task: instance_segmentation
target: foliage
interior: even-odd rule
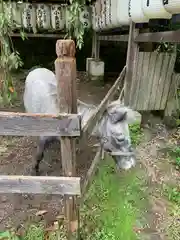
[[[86,196],[85,202],[83,208],[81,209],[82,223],[81,229],[82,235],[82,239],[86,239],[88,240],[92,239],[97,240],[119,240],[123,239],[132,240],[138,239],[135,229],[137,225],[142,226],[141,220],[142,216],[141,211],[141,206],[144,212],[144,202],[146,198],[144,192],[144,181],[143,174],[138,174],[138,177],[136,176],[137,172],[129,171],[130,172],[121,173],[119,176],[115,171],[115,167],[112,159],[107,157],[103,165],[99,169],[98,173],[95,177],[93,182]],[[140,175],[143,178],[139,178]]]
[[[68,19],[69,17],[68,26],[68,36],[70,37],[74,37],[76,40],[76,46],[80,49],[82,48],[84,41],[83,41],[85,30],[83,23],[80,20],[80,15],[82,11],[86,4],[86,0],[70,0],[69,13]],[[91,2],[91,0],[87,0],[90,2]]]
[[[180,210],[180,192],[178,188],[177,187],[167,186],[166,184],[164,191],[165,195],[172,204],[170,209],[169,210],[170,213],[166,220],[165,231],[166,231],[169,238],[167,239],[172,240],[180,240],[180,226],[179,222]]]
[[[16,97],[16,93],[11,72],[12,70],[17,69],[23,65],[23,63],[20,57],[19,52],[14,49],[14,46],[10,35],[14,28],[16,23],[14,20],[12,22],[12,17],[10,5],[11,1],[7,2],[6,1],[7,5],[1,0],[0,5],[0,30],[1,52],[0,60],[1,64],[0,94],[0,104],[11,104]],[[79,16],[86,4],[86,0],[70,0],[71,5],[69,7],[69,13],[68,36],[76,39],[76,45],[80,50],[82,47],[84,42],[83,38],[84,38],[85,29],[83,24],[80,20]],[[20,35],[23,40],[27,37],[23,30],[20,30]],[[88,1],[91,2],[91,0]]]
[[[177,170],[180,170],[180,147],[177,147],[173,149],[169,152],[171,156],[172,156],[174,160],[174,164],[175,164]]]
[[[170,237],[167,239],[172,240],[180,240],[180,227],[179,220],[180,212],[180,208],[179,206],[175,206],[172,211],[170,216],[167,220],[167,225],[166,229],[168,237]]]
[[[0,232],[0,239],[5,239],[10,240],[8,239],[15,240],[20,240],[20,239],[16,234],[14,231],[6,231],[4,232]]]
[[[133,145],[136,146],[140,144],[143,134],[142,130],[139,123],[137,123],[129,125],[131,140]]]
[[[180,206],[180,192],[178,187],[176,187],[168,185],[164,185],[163,187],[165,196],[167,197],[169,201],[176,204]]]
[[[42,240],[46,239],[53,240],[60,240],[58,239],[65,240],[66,238],[65,233],[62,228],[61,226],[57,226],[57,224],[51,225],[53,226],[49,228],[45,228],[45,225],[41,222],[42,223],[30,224],[29,226],[23,234],[23,235],[18,234],[16,231],[12,230],[7,231],[3,232],[0,232],[0,239],[15,240],[22,240],[20,239],[27,240]],[[55,223],[57,223],[56,221]]]
[[[165,224],[165,230],[167,234],[169,240],[180,240],[180,234],[179,236],[180,230],[179,218],[180,214],[180,190],[178,182],[172,183],[171,183],[168,182],[163,184],[163,192],[165,196],[169,201],[169,209],[168,207],[169,216],[167,216]],[[172,149],[170,148],[168,152],[169,154],[172,158],[177,170],[179,169],[180,171],[180,147],[176,147]]]
[[[6,4],[1,0],[0,5],[0,31],[1,51],[1,57],[0,55],[1,67],[0,92],[0,104],[9,103],[13,102],[12,101],[16,96],[15,87],[14,89],[13,82],[11,72],[13,69],[17,69],[23,65],[23,64],[20,57],[18,52],[14,49],[13,43],[11,38],[10,35],[14,27],[14,24],[11,18],[10,10]],[[23,39],[24,35],[22,32],[22,37]],[[4,79],[1,78],[3,77]]]

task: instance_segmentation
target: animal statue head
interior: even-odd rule
[[[104,150],[110,153],[114,159],[116,163],[118,168],[127,169],[132,168],[135,164],[135,154],[131,143],[131,139],[129,129],[129,124],[133,124],[133,123],[141,121],[141,114],[121,104],[119,100],[117,100],[110,103],[107,107],[99,123],[97,123],[93,130],[92,135],[98,137],[102,146],[103,146]],[[85,125],[87,121],[94,112],[95,106],[85,104],[79,100],[78,105],[78,112],[80,112],[82,116],[82,124]]]

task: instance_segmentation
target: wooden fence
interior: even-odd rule
[[[163,110],[165,109],[169,91],[171,83],[171,77],[173,73],[176,59],[176,53],[169,53],[147,52],[138,52],[133,68],[133,73],[132,80],[129,93],[129,106],[137,110]]]
[[[145,52],[140,52],[138,43],[143,42],[164,42],[163,36],[167,37],[167,40],[174,43],[178,41],[177,37],[180,33],[179,31],[166,32],[158,33],[143,33],[139,34],[140,30],[135,27],[135,23],[131,22],[130,26],[128,42],[127,60],[126,61],[127,71],[125,85],[125,91],[124,95],[125,105],[127,105],[138,111],[143,110],[165,110],[168,100],[171,84],[172,76],[176,59],[176,55],[175,51],[171,53]],[[159,39],[161,35],[162,39]]]
[[[15,113],[7,112],[0,112],[0,134],[3,135],[26,136],[61,136],[61,148],[62,164],[64,176],[62,177],[53,177],[43,176],[39,177],[31,176],[0,176],[0,193],[19,193],[60,194],[64,196],[65,202],[65,217],[67,221],[68,235],[72,232],[70,231],[72,222],[77,219],[77,214],[74,207],[76,199],[76,196],[81,194],[80,179],[76,177],[75,166],[74,166],[76,154],[75,145],[75,137],[79,137],[81,133],[81,125],[80,118],[77,114],[77,109],[76,105],[77,101],[75,93],[76,72],[75,49],[75,45],[73,41],[69,40],[65,41],[61,40],[56,43],[56,52],[58,57],[55,62],[56,76],[58,82],[59,104],[59,110],[64,113],[58,115],[40,114]]]
[[[56,50],[57,58],[55,62],[55,69],[58,86],[59,104],[59,112],[63,114],[56,115],[44,114],[14,113],[10,112],[0,112],[0,135],[25,136],[61,136],[61,156],[63,173],[64,177],[32,176],[0,176],[0,193],[20,193],[43,194],[59,194],[64,196],[65,220],[66,220],[67,234],[69,240],[72,236],[72,232],[77,230],[78,226],[78,207],[79,203],[77,196],[83,196],[92,180],[93,176],[102,157],[102,146],[98,150],[94,159],[88,171],[82,186],[80,186],[80,178],[76,177],[76,137],[80,137],[80,143],[85,145],[94,126],[101,118],[103,113],[106,109],[108,103],[115,95],[119,85],[124,78],[126,71],[126,67],[125,67],[112,87],[109,91],[83,129],[81,129],[81,121],[80,117],[77,113],[76,79],[76,69],[75,48],[75,44],[73,40],[58,40],[56,44]],[[83,198],[81,198],[82,203]]]

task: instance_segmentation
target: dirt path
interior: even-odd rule
[[[155,124],[152,129],[145,129],[145,141],[137,148],[140,163],[145,170],[147,174],[147,180],[148,178],[147,187],[148,185],[149,206],[147,210],[146,218],[147,224],[142,231],[142,240],[168,240],[171,238],[167,237],[168,218],[170,222],[171,220],[169,217],[170,202],[164,197],[164,193],[163,186],[171,186],[171,184],[174,186],[180,186],[180,173],[175,168],[172,163],[168,154],[167,155],[169,147],[180,146],[180,129],[176,131],[176,135],[173,131],[167,131],[163,125],[159,124]],[[178,225],[178,215],[176,221]],[[179,223],[179,230],[180,228],[180,221]],[[180,238],[180,232],[179,234],[179,240]]]

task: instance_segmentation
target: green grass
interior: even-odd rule
[[[170,206],[168,210],[169,214],[169,216],[167,219],[165,230],[166,231],[169,238],[167,239],[172,240],[180,240],[180,224],[179,220],[180,212],[180,189],[179,184],[177,183],[178,185],[172,184],[171,185],[167,183],[163,186],[163,191],[165,196],[168,200],[170,204]],[[177,171],[179,171],[180,169],[180,147],[176,147],[174,148],[169,150],[169,154],[172,159],[173,164],[174,164]]]
[[[143,135],[143,133],[139,123],[137,123],[129,125],[130,133],[131,137],[131,141],[134,146],[135,146],[139,145],[142,139]]]
[[[95,177],[93,182],[87,194],[84,206],[81,210],[82,218],[82,239],[105,240],[135,240],[139,238],[133,228],[141,227],[143,217],[142,214],[147,203],[145,193],[145,180],[144,173],[140,170],[134,169],[129,171],[118,173],[115,170],[115,166],[114,162],[110,157],[106,157],[106,159],[100,167],[98,173]],[[130,125],[130,132],[132,144],[136,147],[140,142],[143,135],[139,123]]]
[[[3,240],[7,239],[8,240],[42,240],[46,239],[53,240],[66,240],[65,233],[63,230],[62,225],[60,228],[56,228],[56,230],[52,229],[48,231],[45,231],[45,224],[42,222],[39,223],[29,224],[29,225],[26,229],[25,233],[22,235],[16,233],[13,229],[8,231],[2,232],[0,232],[0,240],[2,239]]]
[[[174,149],[170,150],[169,155],[170,153],[171,158],[172,157],[177,170],[180,170],[180,147],[175,147]]]
[[[144,175],[138,174],[136,170],[128,172],[122,173],[119,175],[115,173],[113,161],[109,156],[104,163],[100,168],[98,173],[94,180],[94,181],[89,190],[87,196],[83,209],[81,211],[83,222],[82,230],[83,234],[83,239],[104,240],[125,240],[134,240],[138,239],[133,227],[139,227],[141,217],[142,219],[141,211],[145,204],[144,183],[144,178],[137,178]]]

